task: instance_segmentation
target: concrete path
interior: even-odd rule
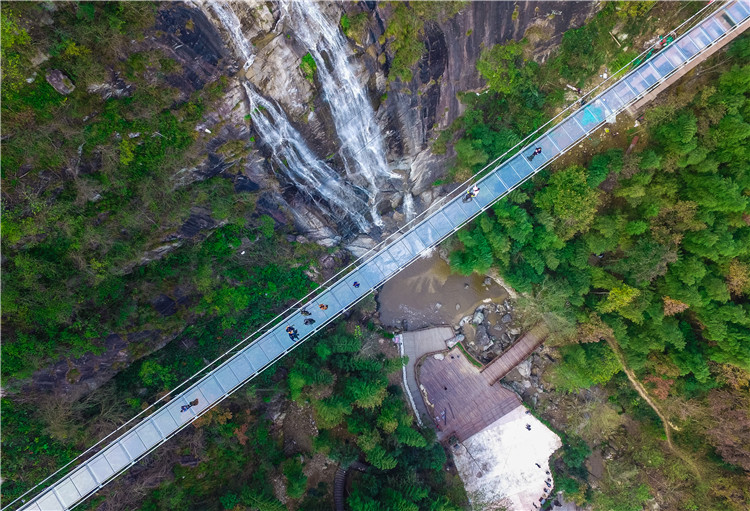
[[[411,396],[410,402],[416,407],[415,412],[423,422],[431,423],[429,414],[422,398],[416,376],[416,365],[420,358],[427,354],[447,350],[446,341],[455,336],[452,327],[444,326],[402,333],[403,354],[410,358],[405,369],[407,386]]]

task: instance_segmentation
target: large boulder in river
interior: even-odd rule
[[[59,70],[53,69],[47,72],[46,77],[47,82],[60,94],[65,95],[72,93],[75,87],[70,79],[63,73]]]

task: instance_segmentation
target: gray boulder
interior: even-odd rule
[[[60,94],[65,95],[72,93],[75,87],[70,79],[63,73],[59,70],[53,69],[47,72],[46,77],[47,82]]]

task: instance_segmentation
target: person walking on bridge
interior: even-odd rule
[[[286,331],[293,342],[299,339],[298,331],[292,326],[291,325],[286,328]]]
[[[464,197],[463,202],[468,202],[474,199],[478,194],[480,190],[480,188],[476,185],[474,185],[471,189],[467,191],[465,196]]]
[[[527,155],[527,159],[532,162],[534,158],[542,152],[542,148],[540,147],[536,147],[532,154],[528,156]]]
[[[187,404],[188,405],[182,405],[181,410],[181,412],[184,412],[188,410],[192,407],[197,405],[199,402],[199,400],[197,398],[195,399]]]

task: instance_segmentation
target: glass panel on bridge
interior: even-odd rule
[[[737,21],[728,13],[726,9],[722,9],[719,15],[714,18],[717,23],[724,32],[730,31],[733,27],[737,25]]]
[[[228,392],[237,386],[241,382],[234,374],[230,368],[226,364],[217,370],[215,374],[216,378],[220,383],[223,388]]]
[[[453,230],[453,226],[445,215],[443,215],[441,211],[439,211],[429,218],[429,221],[433,228],[437,236],[439,240]]]
[[[416,232],[413,231],[408,234],[402,238],[402,242],[413,254],[417,255],[421,253],[426,247],[424,241],[418,236]]]
[[[147,448],[147,450],[158,444],[162,440],[162,436],[151,421],[152,420],[144,421],[144,422],[138,426],[138,434],[141,439]]]
[[[129,464],[130,460],[127,454],[124,450],[120,442],[116,442],[104,451],[104,456],[112,469],[116,472],[120,470]]]
[[[210,403],[206,397],[202,393],[199,387],[196,384],[183,394],[184,398],[189,402],[194,402],[197,398],[198,403],[192,406],[188,411],[183,414],[187,416],[189,412],[190,413],[197,415],[202,411],[208,407]]]
[[[82,466],[71,475],[70,478],[73,482],[81,495],[86,495],[95,489],[98,485],[87,468],[87,466]]]
[[[674,43],[683,53],[687,58],[692,58],[699,50],[692,38],[702,31],[696,27],[683,37]]]
[[[183,424],[187,422],[192,416],[192,412],[188,411],[184,412],[181,411],[181,407],[188,404],[183,395],[180,395],[167,405],[167,409],[172,418],[178,426]]]
[[[239,380],[243,381],[248,378],[258,370],[269,362],[268,358],[261,349],[256,340],[251,347],[245,350],[244,357],[242,352],[227,364]]]
[[[138,435],[137,427],[120,441],[120,442],[127,452],[131,459],[136,459],[148,450]]]
[[[92,473],[97,480],[100,485],[115,473],[114,472],[107,461],[101,453],[92,458],[88,463]]]
[[[370,283],[370,287],[373,288],[380,284],[380,283],[385,277],[377,266],[371,261],[361,266],[358,270],[363,277]]]
[[[455,199],[448,204],[443,210],[443,212],[450,222],[452,226],[456,226],[462,224],[467,218],[468,220],[469,215],[461,206],[461,199]]]
[[[575,120],[570,117],[562,122],[560,126],[564,128],[566,133],[574,140],[574,143],[585,136],[586,134]]]
[[[535,141],[532,145],[528,146],[517,155],[510,159],[507,163],[519,177],[519,182],[524,180],[528,176],[534,172],[549,156],[544,154],[550,150],[554,151],[554,149],[549,149],[541,145],[540,141]],[[537,147],[542,147],[542,154],[533,155]]]
[[[527,147],[525,151],[509,160],[508,164],[512,167],[514,171],[522,180],[529,175],[548,159],[550,155],[557,152],[557,151],[547,137],[533,143],[534,145]],[[531,156],[537,147],[542,147],[542,153],[535,156]]]
[[[168,406],[165,406],[153,417],[152,421],[157,427],[164,438],[168,437],[171,432],[177,428],[177,424],[170,413],[169,414]],[[95,471],[95,474],[98,479],[99,474]],[[100,478],[99,482],[101,482]]]
[[[281,345],[282,352],[287,350],[296,342],[291,339],[286,331],[286,327],[290,325],[297,329],[300,337],[303,337],[309,333],[314,327],[305,325],[304,324],[299,315],[295,315],[295,316],[278,327],[268,336],[274,338],[275,342],[274,345]]]
[[[521,181],[521,178],[516,172],[510,164],[506,162],[496,171],[497,175],[508,189],[512,188]]]
[[[678,48],[673,45],[669,45],[662,53],[675,67],[679,67],[685,62],[685,58],[683,57]]]
[[[369,292],[368,290],[374,287],[377,282],[371,282],[361,271],[361,266],[348,274],[346,281],[351,284],[353,292],[357,294],[358,297]],[[360,288],[356,289],[352,286],[355,281],[360,283]]]
[[[480,189],[480,193],[474,200],[480,208],[484,208],[503,194],[507,189],[507,188],[496,173],[493,172],[487,176],[479,183]]]
[[[710,37],[712,37],[714,40],[719,38],[728,28],[724,28],[717,20],[720,18],[710,18],[699,25],[702,29],[706,31]]]
[[[591,105],[587,105],[582,109],[581,109],[572,116],[580,125],[588,133],[605,120],[605,116],[601,107],[595,107]]]
[[[691,38],[692,42],[695,46],[697,50],[703,50],[704,48],[712,43],[712,38],[705,31],[700,29],[700,27],[695,27],[686,37]]]
[[[555,143],[559,147],[561,151],[564,151],[570,147],[575,141],[568,133],[566,129],[565,122],[555,127],[548,135]]]
[[[387,249],[393,259],[397,263],[399,268],[403,267],[411,261],[419,252],[414,252],[410,250],[410,248],[401,241],[396,241],[392,246]]]
[[[481,206],[477,203],[475,199],[471,199],[473,200],[461,204],[462,208],[468,215],[467,219],[473,217],[480,210]]]
[[[39,500],[39,506],[42,510],[47,511],[65,511],[62,505],[54,494],[54,490],[52,490]]]
[[[393,258],[390,253],[387,249],[374,258],[374,261],[378,266],[383,273],[388,278],[392,275],[397,272],[399,268],[399,264]]]
[[[66,478],[57,484],[55,488],[60,499],[65,506],[69,508],[79,500],[83,497],[82,496],[76,487],[70,479],[71,478]]]
[[[431,247],[438,239],[437,234],[430,223],[426,220],[417,226],[413,231],[418,237],[425,246],[426,247]]]
[[[348,278],[346,280],[338,283],[331,289],[331,293],[337,296],[340,303],[346,308],[362,294],[366,291],[366,283],[363,287],[363,283],[358,281],[360,286],[354,289],[353,285],[354,279]]]
[[[245,349],[242,355],[237,358],[241,359],[237,363],[237,368],[242,369],[242,374],[233,365],[232,368],[237,376],[241,377],[241,381],[242,381],[251,375],[260,371],[265,366],[270,363],[270,361],[261,348],[260,344],[254,343],[249,348]]]
[[[639,69],[639,73],[644,80],[648,88],[649,88],[655,84],[659,81],[660,76],[656,70],[650,64],[650,62],[648,62]]]
[[[658,53],[651,61],[652,65],[657,69],[662,76],[665,76],[675,69],[676,66],[662,53]]]
[[[608,117],[615,113],[624,106],[623,102],[611,88],[600,97],[595,100],[592,104],[592,106],[601,108],[605,116]]]
[[[267,335],[260,339],[260,346],[263,351],[270,360],[274,359],[279,355],[284,352],[284,346],[278,341],[276,337],[272,334],[273,335]]]
[[[223,397],[224,393],[212,374],[202,381],[198,383],[198,386],[205,397],[210,403],[214,403]]]
[[[750,16],[750,3],[747,7],[743,6],[741,2],[735,2],[725,7],[725,10],[729,12],[737,23],[740,23]]]

